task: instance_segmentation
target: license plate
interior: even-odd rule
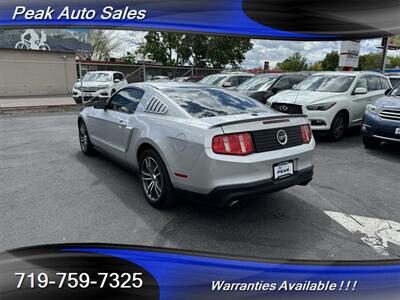
[[[84,93],[84,97],[91,97],[92,95],[92,93]]]
[[[293,161],[285,161],[287,162],[282,162],[274,165],[273,168],[274,175],[274,179],[278,179],[286,177],[293,175],[294,171],[294,167]]]
[[[400,135],[400,128],[396,128],[395,131],[395,133],[396,135]]]

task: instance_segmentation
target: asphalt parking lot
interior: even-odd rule
[[[0,117],[0,251],[18,247],[48,243],[91,242],[132,244],[167,247],[270,258],[325,259],[383,259],[400,257],[400,228],[395,227],[400,223],[400,152],[398,146],[386,144],[376,150],[367,150],[362,145],[360,136],[355,131],[338,143],[331,143],[318,137],[315,159],[315,173],[313,182],[307,187],[298,186],[282,191],[252,199],[236,208],[216,209],[185,201],[174,208],[164,211],[159,211],[149,206],[142,195],[138,181],[134,174],[101,155],[86,158],[80,151],[77,135],[76,113],[54,113],[50,114],[30,114]]]

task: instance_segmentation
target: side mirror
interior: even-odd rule
[[[362,87],[359,87],[355,89],[353,93],[353,95],[363,94],[367,94],[368,90],[367,89]]]
[[[121,80],[116,78],[115,80],[114,78],[114,83],[117,83],[121,81]]]
[[[276,87],[272,87],[271,91],[275,94],[281,91],[281,89],[280,88],[275,86]]]
[[[226,88],[232,87],[232,86],[231,82],[224,82],[222,86]]]
[[[387,95],[393,90],[389,88],[390,89],[385,90],[384,95]]]
[[[100,101],[96,101],[93,106],[96,109],[105,109],[106,105],[106,101],[104,100],[98,100]]]

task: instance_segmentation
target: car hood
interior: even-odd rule
[[[236,90],[240,93],[247,96],[251,96],[255,95],[268,93],[268,91],[249,91],[251,90],[246,91]]]
[[[288,91],[283,91],[272,97],[269,100],[270,103],[276,103],[274,102],[292,104],[307,105],[317,103],[326,102],[339,98],[337,97],[343,94],[341,93],[325,92],[311,91],[287,90]]]
[[[375,105],[382,108],[393,108],[400,109],[400,97],[390,96],[385,96],[375,101],[374,104]]]
[[[108,82],[92,81],[87,81],[82,83],[84,87],[91,87],[106,86],[106,85],[108,86],[111,84]],[[77,84],[75,85],[80,86],[80,82],[79,81],[75,83]]]

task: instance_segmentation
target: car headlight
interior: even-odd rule
[[[366,107],[366,111],[370,112],[377,113],[379,112],[379,108],[375,105],[371,104],[368,104]]]
[[[80,88],[80,84],[76,84],[78,83],[74,84],[74,88],[79,90]]]
[[[97,88],[98,91],[104,91],[108,89],[109,88],[111,87],[108,85],[99,85]]]
[[[307,106],[307,110],[312,111],[325,111],[329,109],[335,105],[337,103],[335,102],[330,102],[332,103],[315,104]]]

